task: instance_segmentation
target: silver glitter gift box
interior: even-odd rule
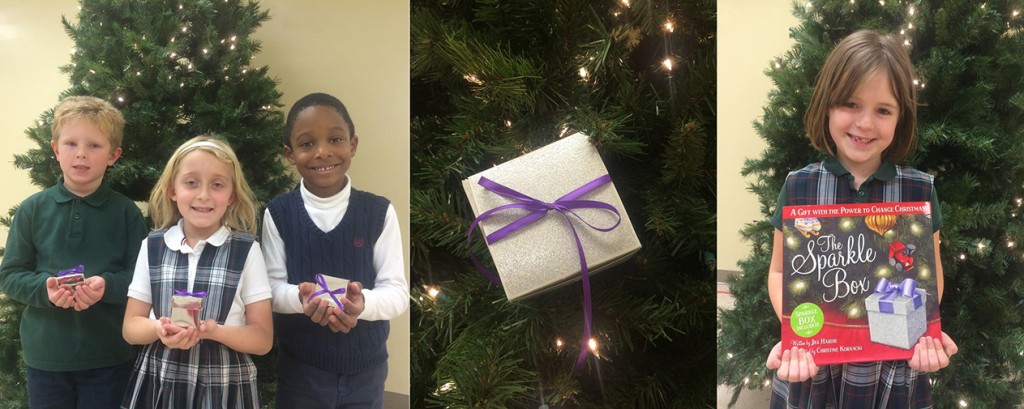
[[[901,295],[892,300],[893,313],[880,312],[879,302],[885,294],[874,293],[865,300],[868,317],[870,337],[872,342],[905,349],[911,349],[925,333],[927,329],[926,311],[927,292],[922,289],[915,289],[916,293],[920,296],[921,302],[919,307],[915,308],[913,298],[907,297]]]
[[[500,206],[519,202],[488,190],[478,184],[480,178],[484,177],[533,198],[550,203],[585,184],[608,173],[596,149],[589,141],[589,136],[577,133],[467,178],[463,184],[473,211],[477,215]],[[549,211],[545,216],[488,247],[508,299],[512,301],[532,295],[578,280],[581,275],[581,265],[572,230],[563,216],[556,211]],[[608,233],[594,230],[569,213],[569,218],[574,225],[583,247],[589,272],[593,274],[624,260],[639,250],[641,246],[628,216],[613,184],[609,181],[577,199],[603,202],[614,206],[621,217],[621,223]],[[523,209],[508,209],[496,213],[480,222],[479,228],[485,236],[515,221],[530,212]],[[576,213],[593,226],[605,228],[615,225],[616,217],[612,212],[595,209],[576,209]]]

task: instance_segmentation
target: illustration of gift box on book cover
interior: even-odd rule
[[[786,206],[783,210],[783,311],[782,334],[783,348],[799,347],[811,351],[817,365],[851,362],[909,359],[919,338],[925,335],[939,337],[941,330],[937,295],[936,264],[929,201],[838,205]]]

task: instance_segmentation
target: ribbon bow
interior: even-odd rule
[[[58,277],[60,277],[73,274],[83,274],[84,272],[84,265],[79,265],[70,269],[64,270],[59,271],[57,274]]]
[[[486,236],[486,243],[492,244],[542,218],[551,210],[558,211],[567,222],[574,236],[580,262],[584,302],[583,338],[580,352],[574,369],[578,369],[585,360],[589,350],[587,343],[591,336],[591,314],[592,306],[588,267],[580,238],[569,215],[574,216],[590,228],[603,232],[608,232],[616,228],[621,222],[621,215],[615,207],[607,203],[589,200],[577,200],[577,198],[611,181],[610,175],[605,174],[585,184],[550,203],[536,199],[483,177],[479,179],[478,184],[490,191],[515,200],[519,202],[499,206],[480,214],[472,223],[467,235],[467,247],[477,224],[498,212],[509,209],[525,209],[531,212]],[[603,209],[614,213],[618,220],[610,227],[603,228],[592,225],[573,210],[584,208]],[[478,270],[489,279],[500,286],[500,280],[485,268],[470,254],[472,261]]]
[[[307,303],[316,297],[322,294],[328,294],[337,306],[344,312],[344,307],[336,295],[341,295],[345,294],[346,290],[345,288],[341,288],[333,290],[329,288],[323,275],[318,273],[316,276],[316,284],[322,289],[315,292],[307,299]]]
[[[878,294],[885,294],[879,301],[879,311],[885,313],[894,313],[892,303],[896,297],[901,295],[908,298],[914,298],[916,290],[916,281],[910,278],[904,279],[900,284],[892,283],[885,278],[881,278],[876,287],[874,292]],[[919,301],[915,303],[915,309],[918,305]]]

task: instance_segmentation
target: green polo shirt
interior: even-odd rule
[[[866,189],[874,183],[883,183],[893,181],[896,176],[896,166],[891,162],[883,161],[877,171],[862,183],[859,190],[853,186],[854,180],[850,178],[849,188],[855,191],[853,203],[864,203]],[[776,229],[781,230],[783,225],[782,218],[783,207],[788,201],[788,190],[784,184],[779,195],[775,210],[769,221]],[[930,199],[932,211],[932,226],[933,232],[940,231],[942,224],[942,217],[934,184],[930,192]],[[836,158],[830,156],[824,160],[823,167],[840,178],[849,173]]]
[[[24,360],[29,367],[50,371],[71,371],[100,368],[125,363],[133,358],[134,351],[124,340],[121,333],[127,295],[127,288],[132,278],[136,258],[147,229],[140,211],[133,201],[109,188],[105,182],[93,193],[86,197],[79,197],[65,189],[62,178],[56,185],[35,194],[23,201],[13,219],[0,269],[0,290],[7,296],[27,305],[22,318],[20,331]],[[45,284],[47,278],[80,264],[84,266],[86,277],[101,276],[105,281],[105,290],[101,300],[83,312],[55,307],[48,299]]]

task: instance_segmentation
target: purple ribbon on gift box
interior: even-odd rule
[[[84,272],[84,265],[79,265],[70,269],[64,270],[62,270],[57,273],[57,277],[60,277],[73,274],[83,274]]]
[[[338,307],[344,312],[344,306],[336,296],[345,294],[346,290],[345,288],[341,288],[333,290],[329,288],[323,275],[318,273],[316,276],[316,284],[322,289],[315,292],[307,299],[307,303],[316,297],[322,294],[328,294]]]
[[[893,304],[894,299],[901,295],[905,297],[913,299],[915,309],[921,307],[921,299],[916,293],[916,281],[910,278],[904,279],[901,283],[897,284],[889,282],[886,278],[881,278],[876,287],[874,292],[880,294],[885,294],[879,301],[879,308],[880,312],[890,314],[894,313]]]
[[[191,293],[184,289],[181,290],[174,290],[175,295],[182,296],[188,296],[200,298],[204,298],[207,296],[207,292],[204,291],[200,292]]]
[[[582,244],[569,214],[574,216],[590,228],[603,232],[608,232],[616,228],[621,223],[621,215],[615,207],[607,203],[589,200],[575,200],[579,197],[611,181],[610,175],[605,174],[587,183],[550,203],[533,198],[484,177],[479,178],[478,184],[490,191],[518,201],[517,203],[502,205],[482,213],[472,222],[467,237],[467,246],[478,223],[496,213],[508,209],[525,209],[531,212],[486,236],[486,243],[492,244],[542,218],[551,210],[558,211],[566,220],[574,236],[580,262],[584,302],[583,340],[574,370],[578,369],[585,360],[589,352],[588,343],[591,336],[591,313],[592,307],[589,272]],[[603,228],[592,225],[573,210],[582,208],[604,209],[614,213],[618,219],[611,227]],[[501,285],[500,280],[485,268],[470,254],[471,260],[479,271],[494,283]]]

